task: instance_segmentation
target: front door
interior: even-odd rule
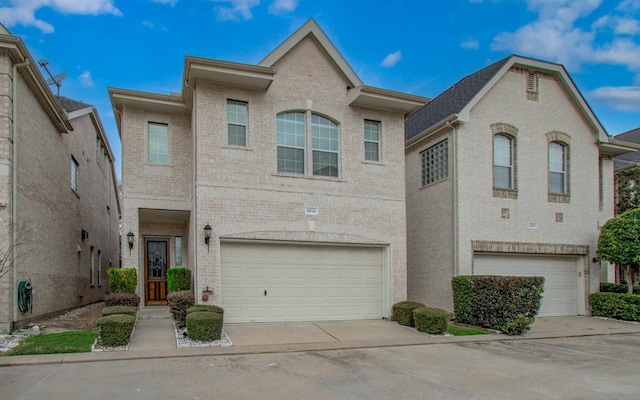
[[[169,239],[145,239],[145,245],[146,249],[145,256],[145,305],[166,305],[167,288],[166,275],[168,264],[168,257]]]

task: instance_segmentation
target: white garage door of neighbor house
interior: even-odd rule
[[[222,294],[222,306],[225,311],[225,322],[270,322],[370,319],[382,318],[383,265],[381,248],[282,244],[267,244],[229,242],[221,244]]]
[[[578,315],[577,303],[578,299],[576,257],[528,256],[504,255],[476,255],[474,257],[474,275],[481,275],[541,276],[545,278],[543,298],[538,316],[563,316]]]

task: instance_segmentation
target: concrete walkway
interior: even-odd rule
[[[173,324],[167,309],[152,310],[144,309],[139,312],[139,318],[128,351],[111,351],[103,352],[0,357],[0,366],[28,365],[162,358],[297,352],[353,349],[398,346],[405,346],[476,342],[523,340],[621,334],[640,334],[640,323],[621,321],[596,317],[541,317],[537,319],[531,330],[522,336],[509,336],[498,334],[467,336],[430,336],[388,320],[292,323],[224,324],[224,330],[235,345],[231,347],[203,347],[177,348]]]

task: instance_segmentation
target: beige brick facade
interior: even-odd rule
[[[141,277],[139,292],[144,297],[144,238],[183,236],[184,266],[193,270],[196,298],[207,287],[213,289],[208,304],[220,304],[222,297],[220,246],[226,240],[237,240],[299,244],[374,246],[383,248],[386,269],[383,315],[389,316],[391,303],[406,299],[406,242],[403,135],[405,114],[425,103],[427,99],[363,86],[315,23],[311,20],[266,59],[275,61],[270,65],[248,66],[209,60],[187,59],[182,97],[162,96],[111,88],[112,102],[120,114],[120,130],[123,146],[123,232],[131,231],[137,237],[132,251],[123,253],[123,266],[137,266]],[[308,136],[304,174],[280,173],[277,166],[276,114],[291,111],[306,113],[309,134],[312,113],[328,118],[339,126],[339,178],[312,175],[311,140]],[[247,146],[227,145],[227,100],[246,102],[248,111]],[[169,163],[165,165],[147,164],[147,129],[150,122],[167,123],[169,134]],[[364,161],[364,119],[379,121],[381,129],[380,162]],[[178,233],[169,229],[152,230],[151,226],[159,227],[168,211],[181,219]],[[205,245],[203,227],[209,223],[213,230],[210,246]],[[318,215],[305,215],[305,206],[319,207]],[[200,72],[198,63],[209,65],[206,72]],[[376,91],[377,97],[369,97],[366,91]]]
[[[37,318],[101,300],[108,288],[107,269],[119,264],[119,241],[118,224],[120,209],[117,197],[112,155],[98,116],[93,107],[87,105],[69,113],[63,110],[45,82],[21,41],[13,36],[0,34],[0,219],[3,249],[10,252],[8,271],[0,280],[0,331],[7,331]],[[17,302],[17,284],[21,281],[30,281],[33,288],[32,313],[19,312]],[[71,188],[71,170],[72,156],[78,164],[76,192]],[[102,157],[98,166],[96,146],[101,140],[104,147]],[[88,232],[88,238],[82,239],[82,230]],[[26,60],[28,65],[15,66]],[[17,189],[14,196],[14,181]],[[12,172],[15,166],[17,175]]]

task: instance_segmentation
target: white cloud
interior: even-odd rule
[[[640,86],[631,86],[613,87],[609,86],[607,87],[601,87],[590,93],[590,97],[597,100],[601,100],[606,102],[614,108],[624,111],[640,112]]]
[[[402,58],[402,54],[400,50],[397,51],[386,56],[384,60],[381,63],[382,66],[388,68],[394,67],[401,59]]]
[[[156,3],[167,4],[173,6],[175,6],[178,2],[178,0],[151,0],[151,1]]]
[[[80,80],[83,87],[93,87],[94,84],[91,75],[90,71],[85,71],[79,76]]]
[[[110,14],[116,16],[122,16],[121,11],[113,5],[113,0],[86,0],[82,1],[72,0],[11,0],[11,6],[3,7],[0,8],[0,20],[8,27],[19,25],[36,27],[44,33],[50,33],[54,32],[54,27],[50,23],[36,18],[35,14],[37,10],[46,7],[50,8],[57,12],[64,14],[79,15],[93,15]]]
[[[275,0],[269,7],[269,13],[276,15],[283,14],[281,13],[291,12],[295,10],[298,4],[298,0]]]
[[[474,50],[479,48],[479,42],[478,40],[470,39],[472,40],[467,40],[460,43],[460,46],[465,49],[472,49]]]
[[[152,29],[156,26],[150,21],[146,20],[142,22],[142,24],[143,26],[148,28]]]
[[[260,0],[212,0],[216,3],[231,3],[229,7],[222,6],[214,7],[214,11],[216,12],[218,20],[224,21],[229,20],[233,21],[250,20],[252,17],[251,9],[260,4]]]
[[[619,18],[616,22],[614,29],[614,34],[619,34],[634,35],[640,32],[640,23],[637,19],[627,18]]]

